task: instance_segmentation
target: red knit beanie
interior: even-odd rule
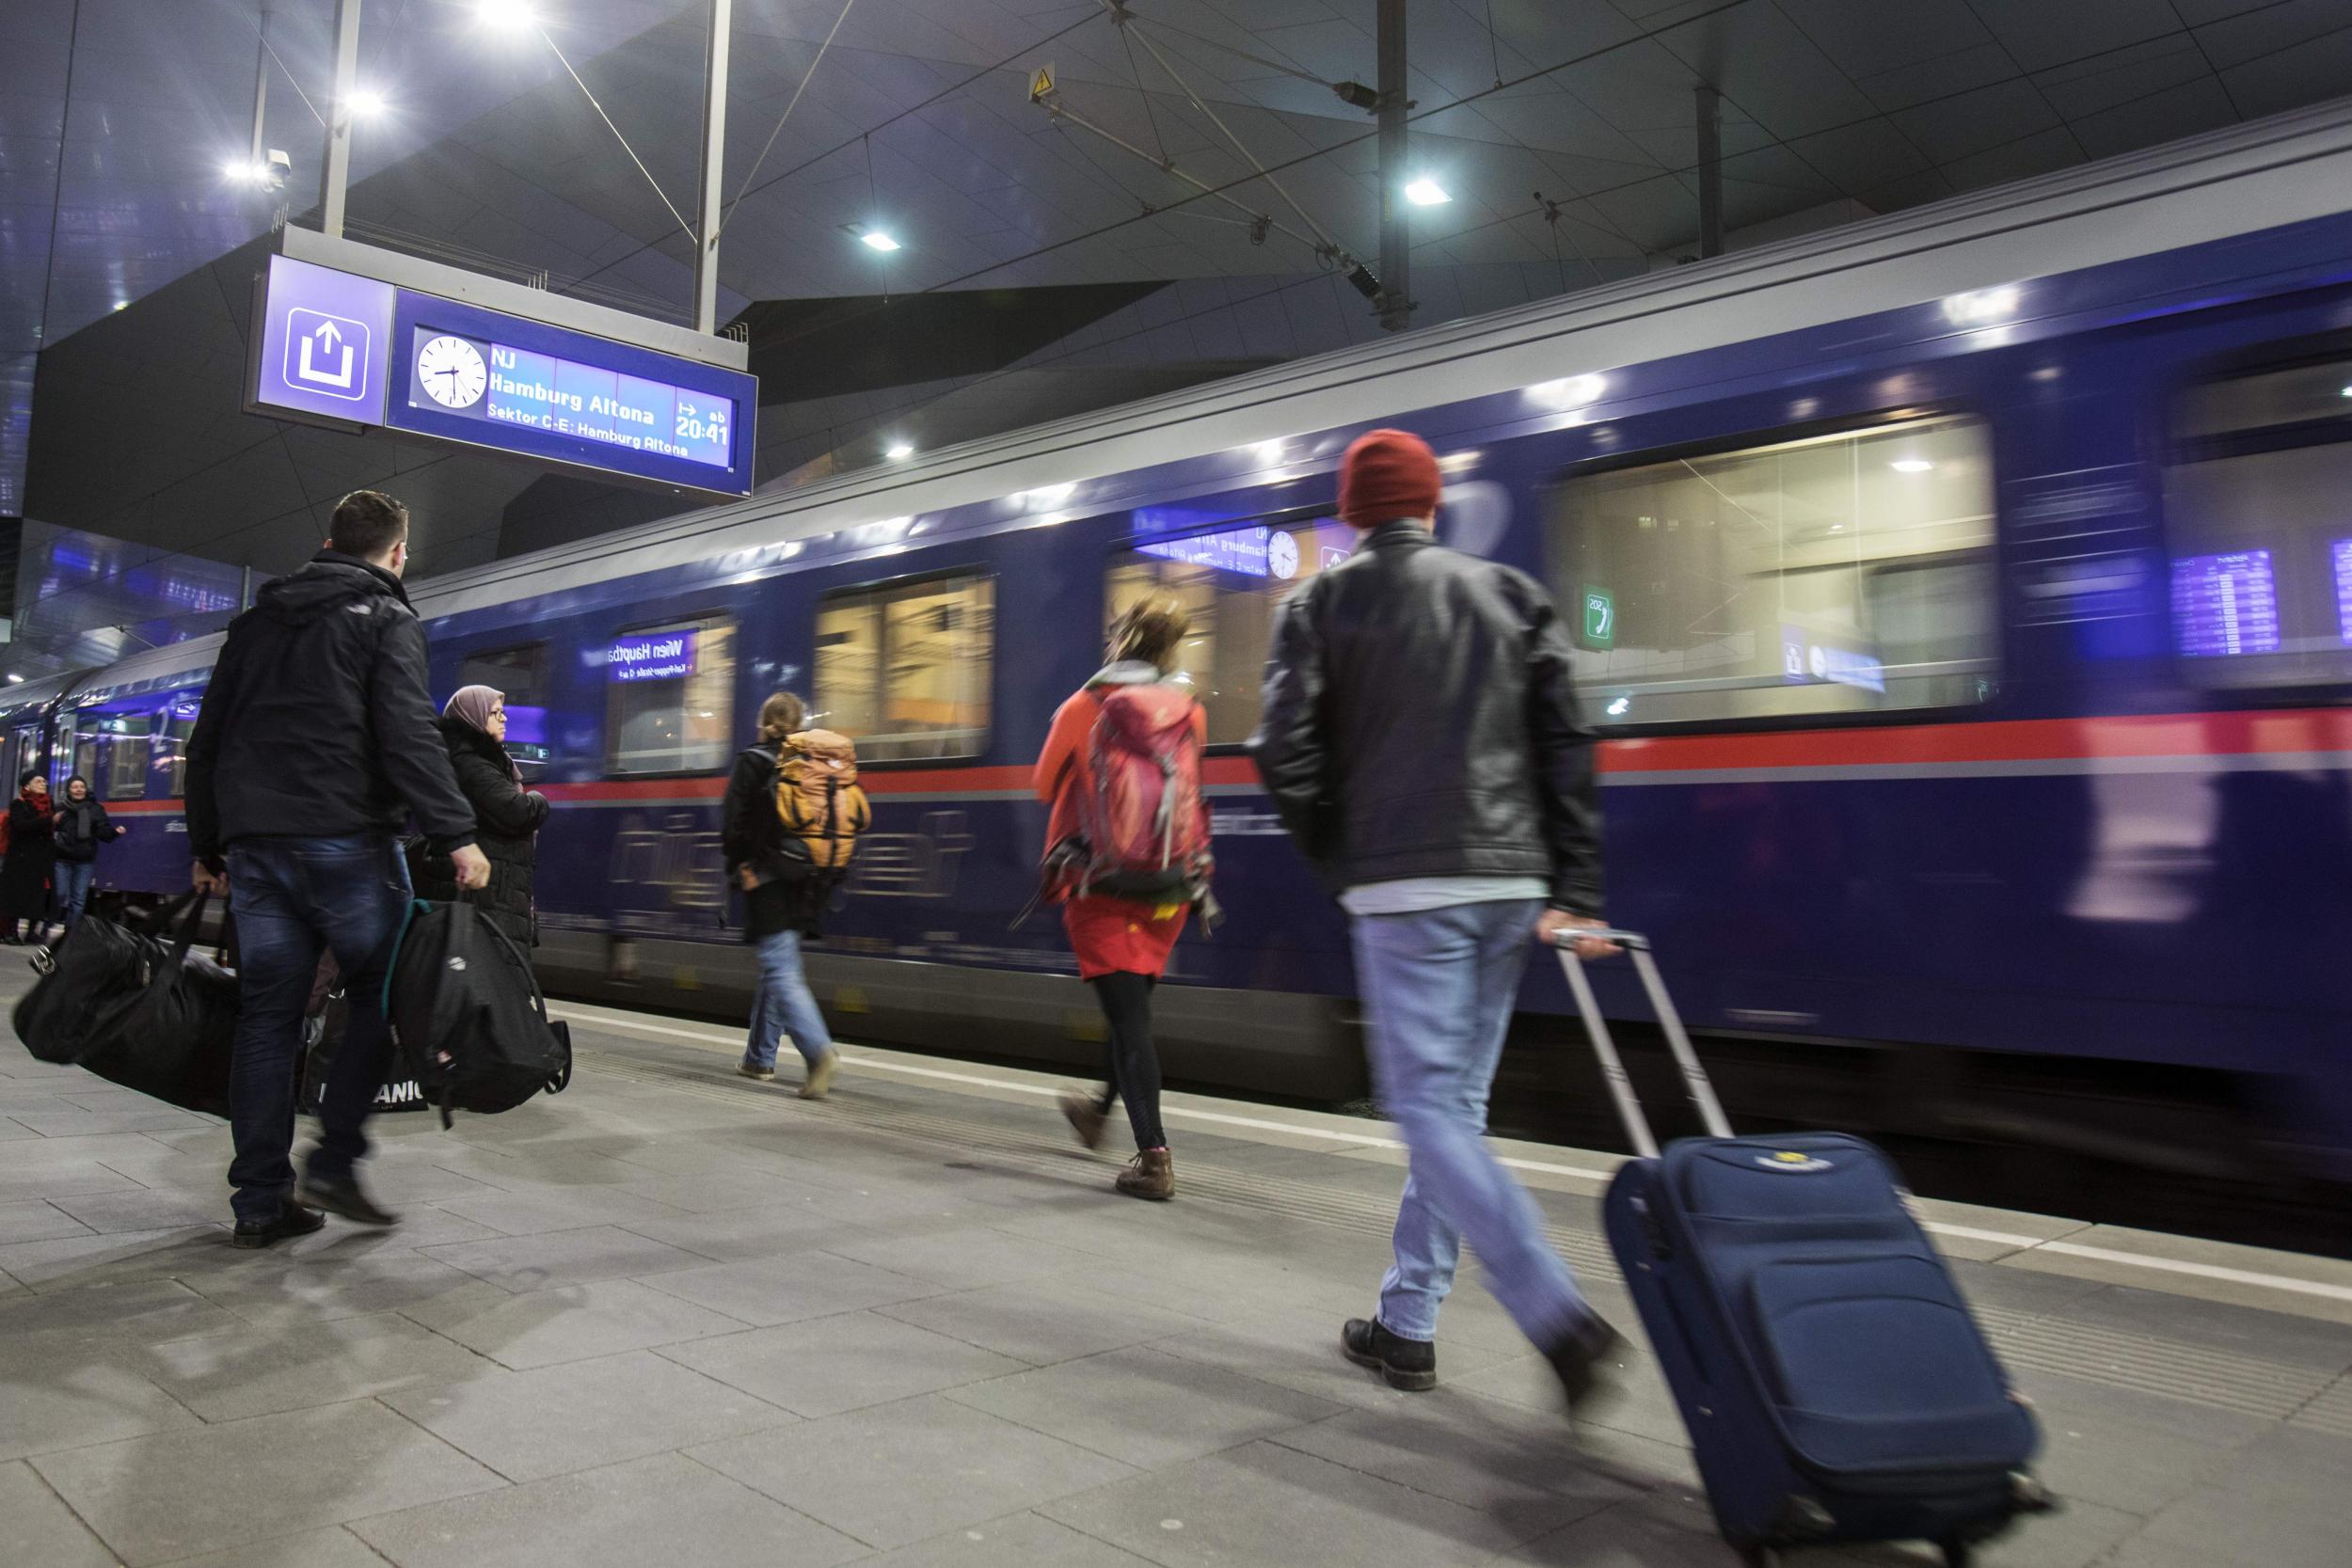
[[[1343,456],[1339,485],[1339,512],[1343,520],[1358,529],[1370,529],[1399,518],[1430,518],[1436,514],[1441,486],[1438,466],[1431,448],[1417,436],[1400,430],[1377,429],[1361,436],[1351,444]]]

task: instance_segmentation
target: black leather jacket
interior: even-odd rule
[[[1248,747],[1288,832],[1335,892],[1366,883],[1444,876],[1532,876],[1549,881],[1552,907],[1593,917],[1602,912],[1599,823],[1589,734],[1581,723],[1571,680],[1569,641],[1545,591],[1521,572],[1439,546],[1421,524],[1395,521],[1374,530],[1350,560],[1313,578],[1284,603],[1275,628],[1258,730]]]

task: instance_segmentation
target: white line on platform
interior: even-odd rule
[[[1931,1234],[2012,1247],[2019,1252],[2035,1252],[2352,1303],[2352,1288],[2292,1275],[2135,1254],[2104,1247],[1932,1221],[1923,1224]],[[1345,1143],[1366,1148],[1401,1150],[1406,1147],[1399,1139],[1165,1104],[1162,1115],[1211,1124]],[[566,1004],[555,1012],[598,1025],[733,1049],[737,1037],[730,1032],[673,1023],[654,1023],[622,1011]],[[846,1065],[903,1075],[1043,1097],[1056,1095],[1057,1087],[844,1053]],[[1613,1171],[1498,1156],[1505,1167],[1608,1182]]]

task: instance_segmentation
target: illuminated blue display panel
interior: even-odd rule
[[[2172,601],[2180,654],[2188,657],[2210,657],[2278,652],[2281,642],[2276,582],[2271,553],[2267,548],[2178,558],[2172,564]]]
[[[403,289],[393,310],[384,423],[391,428],[647,480],[737,495],[750,494],[757,384],[753,376]]]

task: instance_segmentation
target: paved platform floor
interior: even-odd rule
[[[827,1565],[1539,1565],[1724,1568],[1671,1402],[1645,1364],[1608,1424],[1571,1433],[1548,1371],[1471,1282],[1446,1313],[1439,1392],[1399,1396],[1338,1358],[1337,1323],[1368,1304],[1401,1174],[1384,1126],[1180,1097],[1171,1105],[1181,1198],[1152,1207],[1109,1193],[1115,1162],[1071,1147],[1038,1076],[858,1050],[827,1104],[734,1077],[725,1030],[577,1007],[581,1069],[568,1094],[441,1132],[425,1115],[384,1118],[374,1185],[408,1220],[388,1235],[345,1227],[262,1254],[227,1245],[224,1127],[0,1049],[0,1565],[180,1564],[252,1568]],[[2069,1506],[1987,1550],[2003,1568],[2344,1568],[2352,1552],[2352,1268],[1933,1205],[1958,1268],[2048,1429],[2043,1474]],[[1592,1222],[1601,1156],[1510,1145],[1598,1303],[1634,1326]],[[1929,1560],[1883,1548],[1797,1557],[1837,1568]]]

